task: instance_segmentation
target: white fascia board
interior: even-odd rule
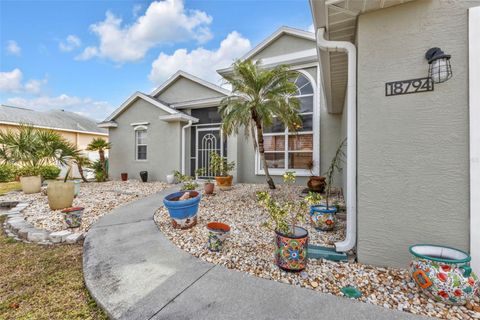
[[[148,125],[151,123],[149,122],[138,122],[134,123],[130,123],[131,126],[137,126],[144,125]]]
[[[40,129],[44,129],[60,131],[78,133],[88,134],[97,135],[108,136],[108,133],[99,132],[87,131],[69,129],[56,127],[46,126],[37,125],[31,124],[26,124],[32,127]],[[25,125],[25,123],[21,123],[6,121],[0,121],[0,124],[15,126]]]
[[[112,121],[108,121],[110,122],[102,122],[97,124],[98,127],[103,128],[114,128],[118,127],[118,124]]]
[[[218,106],[219,104],[225,97],[216,97],[214,98],[201,99],[197,100],[183,102],[175,103],[174,102],[171,106],[176,109],[200,108],[207,107]]]
[[[158,119],[168,122],[181,121],[189,122],[190,120],[192,123],[196,123],[199,122],[199,119],[183,113],[176,113],[176,114],[160,116],[159,117]]]
[[[207,81],[181,70],[179,70],[173,75],[168,79],[160,86],[151,93],[151,96],[156,96],[162,92],[170,86],[174,82],[179,78],[183,77],[197,83],[210,89],[218,92],[224,95],[229,95],[230,91]]]

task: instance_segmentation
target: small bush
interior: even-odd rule
[[[40,169],[39,167],[29,166],[24,166],[17,169],[16,174],[21,177],[29,176],[33,176],[40,175]]]
[[[15,180],[16,174],[16,168],[14,165],[10,164],[0,164],[0,182],[9,182]]]
[[[58,166],[54,165],[45,165],[40,167],[40,173],[43,179],[48,180],[53,180],[57,179],[61,171],[61,170]]]

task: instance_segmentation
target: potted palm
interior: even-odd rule
[[[41,191],[42,179],[40,173],[40,168],[33,166],[23,166],[17,170],[17,175],[19,176],[22,190],[25,194],[37,193]]]
[[[320,205],[320,200],[312,195],[307,196],[307,201],[311,205],[310,212],[310,219],[314,227],[322,231],[330,231],[334,229],[336,224],[337,205],[331,205],[330,200],[336,172],[340,171],[342,170],[341,165],[345,156],[344,150],[343,149],[346,143],[346,139],[344,139],[338,147],[326,173],[325,198],[325,205]]]
[[[286,271],[301,271],[306,267],[307,261],[308,234],[307,230],[297,225],[297,222],[305,217],[306,209],[306,205],[304,201],[295,199],[296,195],[291,187],[295,182],[295,176],[293,172],[286,172],[284,176],[284,181],[287,186],[286,190],[286,194],[282,194],[279,200],[275,199],[273,195],[268,192],[257,192],[257,198],[260,204],[265,208],[269,215],[269,219],[264,225],[275,231],[275,259],[277,266]]]
[[[313,171],[315,166],[315,164],[313,160],[312,160],[307,163],[307,167],[311,174],[311,175],[307,184],[310,191],[316,192],[323,193],[325,189],[325,182],[326,178],[323,176],[318,176],[314,175]]]
[[[229,173],[234,170],[235,166],[235,161],[230,162],[224,157],[220,156],[217,152],[212,152],[210,156],[210,168],[211,172],[215,175],[215,179],[217,184],[221,190],[229,190],[232,186],[233,176]]]
[[[207,177],[207,179],[205,183],[204,184],[204,193],[208,195],[209,195],[213,194],[214,190],[214,184],[211,180],[210,177]],[[206,169],[204,168],[200,168],[195,171],[197,177],[204,177],[206,174]]]
[[[49,206],[52,210],[56,210],[68,208],[72,206],[75,195],[75,183],[67,181],[70,171],[70,167],[66,173],[63,181],[54,181],[49,183],[47,187],[47,193]]]

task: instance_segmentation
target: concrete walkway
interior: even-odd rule
[[[311,290],[262,279],[204,262],[175,247],[158,229],[153,219],[153,214],[162,204],[163,196],[173,191],[170,189],[163,192],[128,204],[103,217],[90,229],[85,240],[83,264],[86,286],[99,305],[104,308],[111,318],[120,319],[327,319],[419,319],[411,314],[393,311],[372,305],[326,294],[317,293]]]

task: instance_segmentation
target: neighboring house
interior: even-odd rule
[[[99,128],[95,120],[79,115],[75,113],[62,110],[53,110],[42,112],[29,109],[4,105],[0,105],[0,130],[14,129],[21,125],[30,125],[37,128],[50,129],[57,132],[67,140],[72,143],[80,150],[84,150],[84,153],[92,160],[98,159],[98,152],[90,152],[85,150],[89,143],[95,138],[102,138],[108,141],[108,131],[102,128]],[[77,177],[78,175],[74,169],[73,175]]]

